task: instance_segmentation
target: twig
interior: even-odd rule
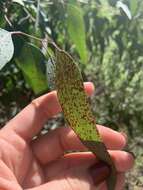
[[[35,22],[35,19],[28,10],[24,7],[24,9],[23,9],[27,15],[29,15],[31,20],[34,22]]]
[[[14,27],[13,26],[11,22],[5,13],[4,17],[6,21],[9,25],[10,27]]]
[[[29,19],[30,17],[30,15],[26,15],[28,16],[24,17],[18,21],[18,25],[19,25],[23,24],[21,23]]]
[[[53,46],[53,47],[59,51],[61,51],[61,50],[53,40],[49,37],[47,38],[49,39],[44,39],[33,36],[28,34],[21,31],[14,31],[9,33],[11,33],[11,35],[21,35],[34,39],[40,41],[43,45],[43,42],[47,42]]]
[[[13,31],[15,32],[10,32],[12,36],[13,35],[21,35],[26,36],[30,38],[32,38],[39,41],[43,42],[44,39],[33,36],[23,32],[19,31]]]

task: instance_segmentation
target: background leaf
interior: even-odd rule
[[[11,59],[13,55],[14,51],[14,47],[11,35],[11,33],[7,31],[0,28],[0,70],[4,67],[6,63],[8,63]]]
[[[23,6],[24,6],[24,4],[23,0],[13,0],[11,1],[19,4]]]
[[[130,0],[130,9],[133,16],[135,15],[138,7],[138,0]]]
[[[84,23],[83,14],[82,10],[80,6],[77,2],[71,2],[67,4],[67,28],[71,41],[74,43],[79,54],[82,62],[85,63],[88,61],[88,54],[86,44],[85,27]]]
[[[30,44],[26,43],[22,49],[20,56],[16,59],[16,62],[19,67],[22,71],[24,75],[25,78],[28,82],[32,88],[35,94],[40,94],[46,91],[48,87],[47,84],[46,78],[42,71],[42,69],[40,65],[42,62],[44,57],[40,50],[36,47]]]
[[[50,57],[46,63],[46,73],[47,77],[48,85],[51,90],[54,90],[55,88],[55,61],[51,58]]]
[[[127,5],[120,1],[117,2],[117,7],[122,9],[123,11],[127,16],[130,21],[132,18],[131,12],[130,11]]]
[[[113,7],[109,4],[108,0],[100,0],[100,6],[98,8],[98,12],[97,13],[99,17],[108,19],[108,20],[111,24],[113,21],[114,16],[117,14],[118,14],[118,10]]]

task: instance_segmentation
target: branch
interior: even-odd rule
[[[21,31],[14,31],[9,33],[11,33],[11,35],[21,35],[34,39],[40,41],[43,45],[43,42],[48,42],[50,44],[56,49],[60,51],[61,51],[61,50],[55,42],[48,36],[48,39],[39,38],[28,34]]]

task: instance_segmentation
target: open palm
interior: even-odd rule
[[[48,119],[61,111],[61,109],[57,99],[56,92],[54,91],[35,100],[7,124],[0,132],[0,190],[20,190],[24,189],[29,190],[52,190],[50,189],[59,190],[96,190],[96,185],[103,177],[103,181],[109,172],[107,167],[103,165],[104,167],[99,167],[101,164],[92,153],[88,152],[71,129],[67,127],[62,127],[51,132],[34,140],[32,140],[34,136],[38,134],[44,124]],[[118,173],[117,190],[123,189],[124,179],[124,173],[133,166],[133,157],[129,154],[120,150],[126,145],[126,141],[123,135],[112,130],[102,126],[98,126],[100,133],[114,160]],[[88,83],[84,86],[88,95],[92,94],[93,90],[92,83]],[[106,188],[105,182],[102,182],[99,189],[105,190]],[[66,153],[72,150],[76,150],[76,153]],[[90,167],[94,165],[94,171]],[[85,152],[77,152],[81,150]]]

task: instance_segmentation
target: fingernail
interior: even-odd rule
[[[109,172],[110,170],[108,166],[106,166],[108,165],[102,162],[100,162],[94,165],[90,168],[90,174],[92,178],[95,185],[98,185],[102,182],[109,176]]]
[[[93,91],[95,91],[95,87],[93,83],[92,82],[88,83],[90,84]]]
[[[126,133],[122,132],[119,133],[124,137],[127,142],[128,138],[128,137]]]
[[[92,90],[92,94],[95,90],[95,87],[93,83],[91,82],[86,82],[84,83],[88,86],[90,86],[90,89]]]
[[[126,151],[132,155],[134,159],[136,159],[136,155],[132,152],[130,151]]]

